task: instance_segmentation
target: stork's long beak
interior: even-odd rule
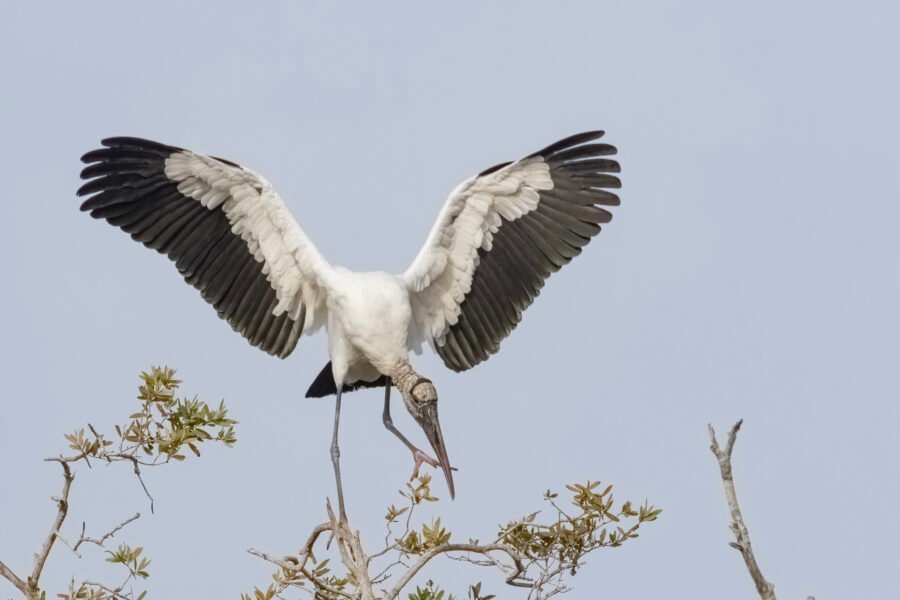
[[[448,486],[451,499],[455,498],[455,492],[452,472],[442,434],[437,411],[437,402],[433,402],[424,407],[419,422],[425,434],[435,453],[436,457],[440,464]]]

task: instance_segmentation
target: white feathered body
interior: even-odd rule
[[[359,381],[373,381],[381,375],[390,375],[400,362],[407,360],[412,314],[409,292],[404,281],[398,276],[384,272],[354,272],[343,267],[333,267],[323,279],[327,316],[326,323],[331,361],[336,384]]]

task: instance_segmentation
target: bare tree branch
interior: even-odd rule
[[[35,556],[35,560],[32,572],[26,582],[26,594],[30,597],[37,593],[41,574],[48,557],[68,512],[68,497],[74,477],[68,464],[64,462],[60,462],[63,469],[64,482],[60,496],[52,499],[57,503],[57,512],[49,533],[40,550]]]
[[[748,530],[745,523],[739,506],[734,484],[731,458],[737,435],[744,420],[740,419],[730,430],[724,451],[720,447],[712,424],[708,425],[711,444],[710,448],[718,462],[731,517],[730,527],[735,536],[736,541],[729,544],[740,551],[751,577],[762,600],[776,600],[774,585],[765,579],[754,555]]]
[[[0,560],[0,574],[14,585],[18,590],[24,594],[26,594],[26,583],[14,573]]]
[[[156,466],[168,463],[168,459],[162,462],[151,462],[141,460],[128,452],[103,452],[100,457],[110,463],[118,461],[130,461],[133,465],[133,471],[150,503],[150,507],[151,513],[154,513],[154,500],[142,477],[140,465],[147,466]],[[54,457],[43,459],[48,462],[73,463],[83,460],[90,466],[87,454],[82,453],[78,455]],[[133,452],[136,448],[129,450]]]
[[[488,557],[490,552],[498,551],[506,553],[513,561],[515,568],[511,569],[504,568],[498,563],[494,563],[503,570],[507,576],[506,583],[513,586],[529,588],[533,587],[533,581],[521,578],[525,570],[520,558],[513,549],[503,544],[489,544],[485,545],[471,544],[451,544],[447,543],[434,548],[424,553],[419,560],[415,563],[402,575],[393,588],[385,593],[384,600],[392,600],[397,598],[407,584],[425,565],[438,555],[450,552],[464,552],[482,554]]]
[[[84,530],[84,523],[82,530],[82,537],[75,546],[76,551],[80,544],[86,542],[94,544],[98,546],[103,547],[106,540],[112,537],[126,526],[136,520],[140,518],[141,514],[138,512],[133,515],[119,524],[111,530],[104,534],[98,539],[83,536]]]
[[[326,509],[342,560],[352,576],[360,596],[364,600],[376,600],[369,572],[369,560],[364,551],[361,544],[359,532],[349,532],[346,522],[342,523],[337,519],[332,508],[330,501],[326,501]]]
[[[139,465],[140,461],[135,457],[126,455],[127,459],[131,461],[133,465],[133,469],[134,473],[141,485],[145,494],[150,502],[151,515],[154,513],[154,500],[142,477]]]
[[[67,540],[57,531],[57,538],[66,545],[81,559],[78,549],[83,543],[89,543],[97,546],[103,548],[106,540],[112,537],[126,526],[141,517],[140,513],[136,513],[122,522],[106,533],[102,535],[99,539],[85,536],[86,525],[83,521],[80,537],[74,544],[69,544]]]

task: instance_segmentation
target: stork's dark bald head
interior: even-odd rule
[[[399,367],[393,378],[395,384],[401,393],[406,407],[410,414],[422,428],[435,453],[447,482],[451,498],[455,498],[455,492],[451,469],[439,422],[438,411],[438,395],[436,389],[431,381],[418,375],[407,362]]]

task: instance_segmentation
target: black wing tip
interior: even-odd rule
[[[101,140],[101,145],[108,148],[127,148],[145,150],[152,150],[169,153],[181,151],[183,149],[144,138],[129,136],[113,136]]]
[[[616,194],[611,192],[605,192],[603,201],[602,206],[621,206],[621,201],[620,197]]]
[[[90,151],[81,156],[81,162],[88,164],[96,162],[106,161],[110,159],[109,150],[138,150],[148,152],[154,152],[162,155],[166,155],[182,151],[184,149],[174,146],[164,144],[143,138],[131,136],[114,136],[102,139],[100,143],[102,147]]]
[[[92,203],[92,198],[90,198],[81,203],[79,207],[79,212],[89,212],[93,218],[102,218],[97,216],[93,213],[94,207]]]
[[[101,148],[97,148],[82,155],[80,159],[87,166],[80,171],[80,179],[87,181],[76,191],[76,197],[84,197],[102,190],[96,187],[109,175],[102,173],[96,173],[93,166],[99,163],[114,163],[120,160],[128,161],[129,157],[133,157],[135,151],[148,154],[151,158],[155,155],[161,159],[175,153],[183,150],[180,148],[163,144],[142,138],[127,136],[118,136],[101,139]],[[85,211],[91,210],[90,199],[81,205],[80,210]]]
[[[554,143],[531,155],[536,156],[546,157],[562,150],[581,145],[601,138],[605,135],[605,131],[601,130],[593,130],[572,135],[562,139]]]
[[[571,138],[585,138],[581,141],[573,142],[574,143],[582,143],[602,138],[605,134],[605,130],[592,130],[571,136]]]

